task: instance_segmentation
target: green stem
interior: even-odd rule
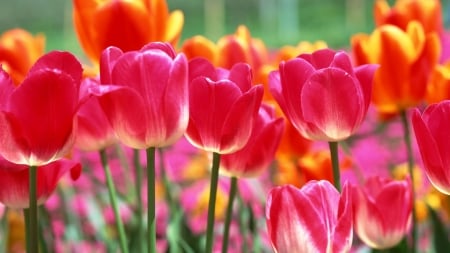
[[[231,177],[230,182],[230,187],[228,203],[226,213],[225,219],[223,236],[222,245],[222,253],[226,253],[228,249],[229,231],[232,217],[233,209],[233,205],[234,199],[236,195],[237,189],[237,185],[238,179],[235,177]]]
[[[134,150],[133,156],[133,160],[135,171],[135,187],[136,197],[137,201],[136,202],[137,206],[136,215],[138,218],[137,239],[136,241],[137,243],[138,252],[144,252],[143,241],[144,243],[144,228],[143,219],[144,213],[143,215],[142,196],[141,192],[142,186],[142,168],[140,163],[140,159],[139,150],[135,149]]]
[[[339,163],[338,152],[338,142],[329,142],[329,147],[330,151],[331,159],[333,174],[334,185],[339,192],[341,192],[340,173]]]
[[[24,220],[25,224],[25,231],[26,249],[26,253],[31,252],[30,235],[30,227],[29,229],[30,223],[30,215],[29,208],[24,208],[26,209],[23,209]],[[5,237],[5,242],[7,241]],[[6,242],[5,244],[7,244]]]
[[[7,240],[9,231],[8,230],[8,223],[7,221],[8,209],[5,207],[2,219],[0,219],[0,223],[1,223],[0,227],[1,231],[0,242],[0,251],[3,252],[7,252]]]
[[[148,253],[156,253],[156,235],[155,212],[155,147],[151,147],[146,150],[147,156],[147,181],[148,193],[147,191],[148,199],[148,208],[147,212],[148,218],[148,241],[149,245],[148,249]]]
[[[415,183],[413,170],[414,168],[414,160],[411,141],[410,134],[410,128],[406,111],[401,111],[401,118],[404,130],[404,139],[407,151],[407,155],[408,169],[411,181],[412,201],[412,214],[413,218],[412,225],[412,233],[411,252],[416,253],[417,231],[417,225],[416,223],[417,219],[417,215],[415,205],[415,199],[416,201],[415,192]]]
[[[213,152],[213,161],[211,173],[210,190],[208,209],[207,227],[206,236],[206,242],[205,253],[211,253],[213,247],[214,227],[215,213],[216,199],[218,183],[219,173],[220,157],[219,153]]]
[[[176,203],[172,194],[170,182],[167,176],[164,166],[164,154],[163,149],[159,149],[160,161],[160,166],[161,176],[163,183],[165,191],[165,197],[168,203],[170,211],[170,215],[172,219],[176,207]]]
[[[101,163],[105,173],[108,190],[111,203],[114,213],[117,228],[119,236],[120,246],[123,253],[128,253],[127,241],[125,233],[124,228],[120,215],[117,203],[115,186],[112,177],[107,159],[107,155],[105,149],[101,149],[100,152]]]
[[[27,243],[27,253],[35,253],[39,252],[38,245],[38,240],[39,236],[38,231],[38,221],[37,198],[37,172],[38,166],[30,166],[29,169],[29,207],[27,211],[25,211],[25,215],[28,216],[28,226],[25,228],[27,229],[26,236],[28,236]]]
[[[49,251],[47,239],[45,236],[45,232],[48,227],[50,226],[49,221],[49,215],[47,211],[44,206],[45,205],[41,205],[39,208],[40,215],[39,230],[40,249],[42,250],[42,253],[48,253]]]

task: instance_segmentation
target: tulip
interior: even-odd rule
[[[278,145],[280,141],[284,126],[284,120],[281,118],[275,118],[274,113],[274,109],[268,106],[263,104],[259,110],[258,116],[254,123],[253,129],[250,137],[246,145],[242,149],[230,154],[223,155],[221,161],[221,169],[223,173],[237,178],[246,177],[253,177],[258,175],[268,168],[274,157]]]
[[[35,166],[44,165],[61,158],[67,154],[73,146],[75,138],[76,121],[75,117],[79,104],[79,93],[82,71],[81,65],[71,53],[54,51],[41,57],[30,70],[22,83],[16,88],[6,72],[0,71],[0,154],[7,160],[14,163]]]
[[[349,189],[348,185],[344,186],[344,189],[341,195],[328,181],[320,180],[322,181],[310,181],[300,189],[290,185],[279,186],[272,189],[269,194],[266,205],[266,222],[271,243],[274,250],[279,253],[305,253],[328,252],[338,253],[341,252],[349,252],[352,244],[353,229],[351,201]]]
[[[16,164],[10,162],[0,157],[0,184],[5,186],[0,188],[0,202],[10,208],[29,208],[29,182],[28,180],[30,172],[28,166]],[[55,189],[59,180],[69,171],[72,179],[73,180],[78,179],[81,173],[81,164],[66,159],[62,159],[45,165],[37,167],[37,197],[39,205],[44,203],[49,197]]]
[[[0,63],[5,71],[9,73],[15,85],[17,85],[22,82],[31,67],[37,60],[40,57],[44,54],[45,44],[45,38],[41,33],[34,36],[27,31],[22,29],[12,29],[3,33],[0,37]]]
[[[99,151],[113,144],[116,140],[114,132],[100,105],[97,97],[90,97],[80,108],[77,114],[78,127],[77,130],[75,146],[80,149],[86,151]],[[82,81],[80,93],[80,97],[88,96],[89,88],[98,85],[99,80],[91,78],[86,78]]]
[[[189,124],[186,132],[186,136],[190,143],[196,147],[204,150],[221,154],[228,154],[242,149],[249,139],[253,128],[254,120],[256,119],[261,102],[263,90],[261,86],[251,86],[251,80],[252,78],[250,66],[246,64],[236,64],[227,74],[225,70],[220,70],[216,73],[211,65],[200,66],[204,62],[200,64],[190,63],[190,77],[191,81],[189,94],[190,108]],[[204,74],[198,74],[197,78],[193,78],[193,71],[199,71],[203,70],[205,70]],[[209,66],[212,69],[205,69]],[[198,67],[197,70],[192,66]]]
[[[385,24],[389,24],[394,25],[403,30],[407,30],[408,23],[414,20],[421,23],[424,29],[425,33],[436,32],[440,34],[444,31],[441,4],[439,0],[429,0],[425,1],[415,0],[397,0],[394,6],[390,7],[388,2],[385,0],[376,0],[374,8],[374,17],[376,26],[381,26]]]
[[[119,139],[127,146],[138,149],[153,147],[161,147],[170,145],[182,137],[188,124],[188,79],[187,61],[183,54],[176,54],[170,44],[164,43],[150,43],[140,50],[123,53],[119,48],[110,47],[103,52],[101,66],[101,84],[90,88],[91,93],[98,96],[100,104]]]
[[[373,88],[373,102],[380,113],[391,114],[395,114],[422,103],[426,94],[426,87],[432,70],[438,62],[440,54],[440,44],[439,39],[436,33],[431,33],[425,34],[424,30],[421,24],[416,21],[411,21],[404,31],[397,27],[392,25],[384,25],[377,28],[371,35],[357,34],[352,37],[352,46],[357,65],[371,63],[379,64],[381,66],[375,74]]]
[[[269,81],[270,91],[287,117],[301,134],[307,139],[334,142],[346,139],[357,130],[365,117],[370,102],[372,79],[375,69],[375,65],[365,65],[354,69],[351,64],[349,56],[344,52],[340,51],[336,52],[329,49],[322,49],[310,54],[303,54],[296,58],[280,64],[279,71],[270,72]]]
[[[427,91],[425,99],[428,104],[438,103],[444,100],[450,100],[450,62],[443,65],[436,65],[431,74],[427,87]]]
[[[188,65],[184,54],[176,54],[170,43],[154,42],[146,45],[140,51],[130,51],[125,53],[117,47],[109,47],[103,52],[100,64],[100,80],[101,84],[90,88],[91,93],[96,96],[119,140],[127,146],[137,149],[146,149],[147,158],[148,208],[148,215],[147,219],[149,231],[147,241],[149,245],[149,252],[156,252],[155,198],[155,149],[171,145],[182,137],[187,127],[189,118],[188,81]],[[138,233],[139,241],[144,241],[142,226]],[[126,241],[122,239],[122,251],[126,250]],[[102,155],[102,161],[106,166],[106,156]],[[141,184],[141,178],[137,176],[137,186]],[[123,231],[122,238],[126,237]],[[142,251],[142,247],[137,250]]]
[[[94,63],[98,63],[103,50],[110,46],[114,46],[119,48],[124,51],[140,50],[146,43],[157,41],[166,41],[175,46],[180,37],[184,21],[184,17],[182,12],[177,10],[169,14],[167,4],[165,0],[133,0],[129,1],[121,0],[104,0],[100,1],[94,0],[73,0],[73,15],[75,29],[82,47],[86,54]]]
[[[448,142],[450,135],[448,130],[450,126],[450,118],[448,117],[450,109],[450,101],[446,100],[439,103],[428,106],[421,116],[421,114],[418,109],[414,109],[412,116],[412,122],[417,142],[423,162],[425,171],[429,179],[436,189],[445,194],[450,195],[450,159],[450,150],[448,147]]]
[[[370,177],[365,183],[363,187],[352,186],[351,190],[353,207],[353,219],[355,232],[364,243],[373,248],[380,249],[385,249],[390,248],[398,244],[407,233],[411,223],[412,211],[412,194],[409,180],[398,181],[379,177]]]
[[[235,33],[223,36],[215,43],[204,37],[199,35],[186,39],[183,43],[181,50],[186,53],[189,60],[193,59],[197,57],[203,57],[210,61],[214,66],[229,69],[236,64],[241,62],[249,64],[253,70],[253,71],[258,72],[262,65],[268,61],[268,53],[265,45],[263,41],[255,38],[252,38],[250,32],[246,26],[241,25],[237,28]]]

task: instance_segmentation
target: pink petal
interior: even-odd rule
[[[234,152],[244,147],[250,137],[254,121],[257,116],[263,93],[263,87],[259,85],[253,87],[248,92],[243,94],[231,107],[221,129],[220,153],[223,154]]]
[[[29,167],[25,165],[20,165],[12,163],[0,158],[0,185],[8,185],[8,187],[0,187],[0,202],[11,208],[27,208],[29,205]],[[37,167],[37,190],[38,204],[43,204],[54,190],[58,182],[65,173],[69,171],[75,174],[79,174],[81,167],[79,163],[68,160],[62,159],[44,166]]]
[[[111,85],[100,85],[91,89],[91,92],[98,97],[99,102],[118,138],[121,142],[130,147],[138,149],[148,148],[149,147],[145,141],[145,138],[149,123],[146,112],[147,107],[139,93],[131,88]]]
[[[425,170],[429,179],[438,190],[446,194],[450,195],[450,178],[447,172],[448,168],[444,166],[438,146],[433,136],[423,120],[418,109],[415,109],[412,114],[412,123],[414,131],[420,152],[424,165]]]
[[[230,70],[228,79],[233,82],[239,86],[242,92],[246,92],[251,88],[252,80],[252,71],[251,66],[245,63],[236,63]]]
[[[375,72],[378,69],[379,65],[371,64],[365,64],[367,65],[362,65],[355,68],[355,75],[357,79],[358,79],[361,86],[362,92],[364,96],[365,105],[365,109],[367,112],[368,107],[369,107],[372,95],[373,80]]]
[[[112,84],[112,70],[115,65],[117,61],[123,54],[122,50],[116,47],[111,46],[103,50],[100,61],[100,76],[101,80],[100,80],[102,84]]]
[[[327,136],[317,136],[316,140],[335,141],[339,141],[347,138],[359,127],[365,115],[364,107],[365,101],[358,81],[340,69],[329,68],[320,70],[314,73],[305,84],[301,93],[301,107],[304,120],[312,124],[322,131]]]
[[[189,97],[190,105],[190,118],[186,134],[191,143],[195,146],[210,151],[220,151],[221,132],[225,119],[229,112],[230,108],[242,94],[239,88],[233,83],[228,80],[223,80],[216,82],[204,77],[200,77],[193,80],[190,85]]]
[[[189,83],[191,83],[195,78],[200,77],[207,77],[211,79],[212,80],[217,81],[217,76],[215,67],[207,59],[198,57],[193,59],[189,61],[189,68],[188,66],[189,74]]]

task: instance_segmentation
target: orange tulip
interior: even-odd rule
[[[197,57],[203,57],[209,60],[215,66],[230,69],[235,64],[241,62],[249,64],[254,72],[259,71],[263,64],[267,63],[268,59],[268,53],[263,40],[252,38],[250,32],[246,26],[242,25],[239,26],[234,34],[224,36],[215,43],[200,35],[185,40],[180,51],[184,52],[189,59]]]
[[[425,34],[424,30],[421,24],[417,21],[413,21],[408,24],[406,31],[392,25],[384,25],[377,28],[371,35],[361,34],[354,35],[351,42],[356,62],[359,65],[369,63],[378,63],[380,67],[375,74],[372,101],[381,113],[394,114],[413,106],[417,105],[423,101],[425,97],[427,84],[431,71],[438,62],[441,50],[439,39],[436,33]]]
[[[374,12],[375,22],[378,27],[385,24],[392,24],[406,31],[409,22],[414,20],[420,22],[424,29],[425,33],[436,32],[440,35],[443,31],[442,8],[439,0],[397,0],[394,6],[390,7],[387,0],[379,0],[375,2]]]
[[[75,29],[82,47],[88,57],[97,65],[102,51],[109,46],[115,46],[124,51],[138,50],[148,43],[154,41],[166,41],[175,46],[180,37],[184,21],[184,17],[182,12],[177,10],[169,13],[166,0],[73,0],[74,8],[73,12]]]
[[[438,65],[433,69],[428,86],[427,87],[426,101],[430,104],[439,102],[443,100],[450,100],[450,61],[444,65]]]
[[[45,37],[41,34],[34,36],[27,31],[22,29],[12,29],[3,33],[0,38],[0,63],[5,71],[8,72],[16,86],[17,85],[22,82],[31,66],[33,65],[38,58],[44,54],[45,42]]]

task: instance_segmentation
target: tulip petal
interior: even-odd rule
[[[11,208],[28,208],[29,204],[29,184],[28,180],[29,176],[29,167],[25,165],[20,165],[9,162],[0,157],[0,184],[9,186],[0,188],[0,202]],[[37,168],[37,192],[38,204],[42,204],[50,195],[54,190],[58,182],[64,174],[69,171],[74,174],[79,176],[81,170],[81,166],[79,163],[68,160],[62,159]]]
[[[447,171],[448,165],[443,164],[443,159],[440,152],[443,147],[439,148],[437,141],[424,121],[419,112],[418,109],[414,109],[412,116],[412,122],[416,138],[427,175],[430,180],[437,189],[442,192],[446,194],[450,195],[450,178]],[[436,103],[435,105],[431,105],[428,109],[429,113],[436,109],[437,105]],[[445,139],[441,141],[445,143]],[[428,117],[425,114],[424,118]]]
[[[111,85],[100,85],[95,87],[91,87],[90,92],[94,95],[98,96],[98,100],[110,123],[119,139],[125,144],[131,147],[138,149],[148,148],[145,142],[145,136],[149,123],[146,112],[147,108],[141,95],[136,91],[127,87]]]
[[[189,94],[190,108],[190,118],[187,131],[187,136],[191,143],[196,146],[204,149],[208,151],[220,152],[221,149],[219,141],[223,123],[224,123],[228,113],[230,105],[234,104],[242,94],[239,88],[233,83],[228,80],[223,80],[215,82],[205,77],[198,77],[191,82]],[[206,111],[205,108],[211,108]]]
[[[252,80],[252,70],[250,66],[250,65],[243,63],[236,63],[230,70],[228,79],[233,82],[239,86],[242,92],[246,92],[247,91],[251,88]]]
[[[231,107],[223,124],[221,131],[221,136],[222,136],[220,144],[222,154],[231,153],[241,149],[249,140],[253,126],[253,121],[257,116],[263,93],[263,86],[255,86],[240,97]]]
[[[306,122],[311,123],[327,135],[327,140],[333,140],[337,141],[342,140],[350,136],[353,132],[361,123],[365,114],[364,107],[365,104],[363,95],[358,81],[347,73],[339,69],[328,68],[320,70],[314,73],[305,84],[301,93],[301,103],[302,113]],[[319,137],[322,133],[317,134]]]

